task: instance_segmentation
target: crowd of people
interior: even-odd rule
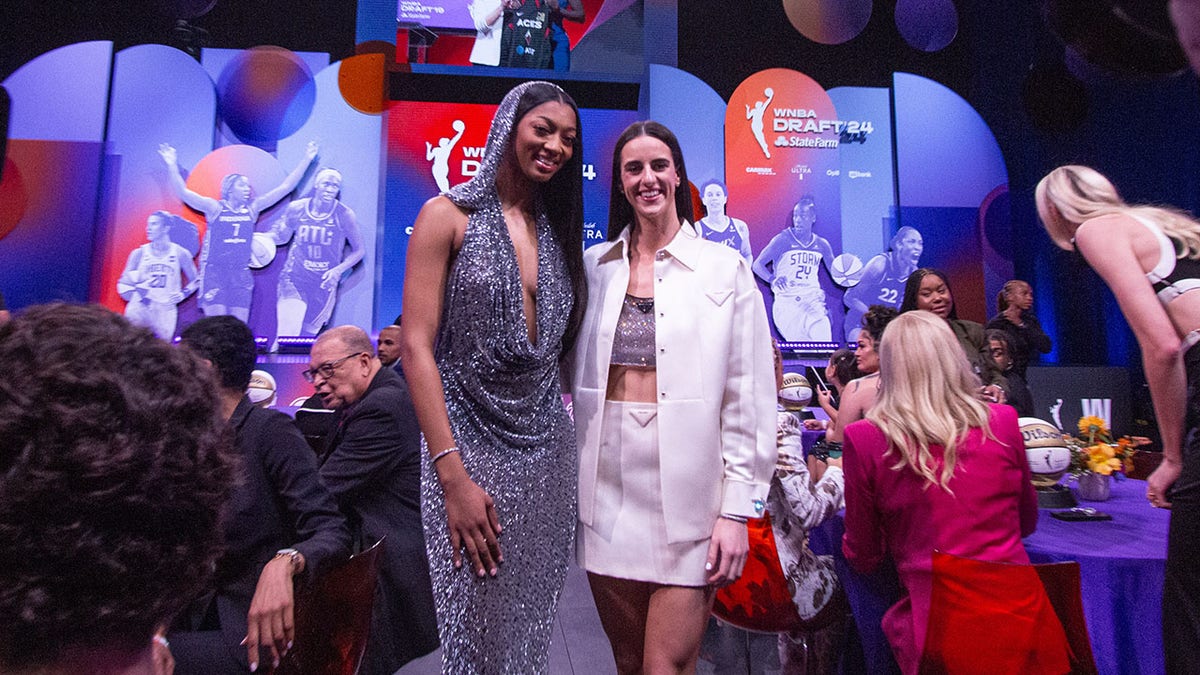
[[[553,83],[517,85],[499,104],[478,174],[423,206],[409,244],[401,321],[380,331],[378,348],[359,326],[329,328],[313,343],[304,375],[334,420],[315,454],[287,416],[252,405],[245,394],[257,357],[238,301],[208,273],[203,291],[229,311],[191,324],[176,347],[100,307],[58,304],[27,308],[9,319],[0,297],[0,612],[0,672],[213,673],[254,671],[294,648],[296,589],[382,539],[384,554],[362,672],[386,674],[440,646],[445,673],[547,672],[552,623],[571,559],[585,571],[619,673],[695,672],[717,589],[738,581],[749,554],[747,521],[772,512],[781,563],[797,612],[804,620],[843,609],[832,561],[807,549],[808,532],[845,505],[844,559],[864,573],[891,559],[905,591],[882,622],[900,671],[972,672],[971,652],[927,642],[933,551],[993,562],[1029,563],[1021,539],[1036,527],[1037,508],[1017,418],[1029,399],[1023,378],[1033,353],[1050,349],[1025,282],[1006,283],[989,330],[958,317],[946,273],[916,268],[905,280],[901,308],[873,305],[861,311],[856,350],[834,352],[817,391],[833,450],[805,458],[798,420],[777,405],[783,366],[754,276],[773,277],[786,262],[754,260],[737,247],[707,240],[700,229],[741,234],[736,221],[722,215],[724,185],[705,186],[710,218],[695,225],[684,157],[674,133],[654,121],[636,122],[616,139],[607,242],[583,250],[581,131],[575,100]],[[1147,481],[1152,505],[1173,508],[1163,608],[1168,670],[1188,673],[1200,664],[1197,618],[1198,403],[1191,394],[1200,375],[1200,294],[1200,223],[1174,210],[1126,205],[1103,176],[1085,167],[1063,167],[1037,187],[1038,210],[1056,244],[1078,250],[1111,287],[1141,344],[1163,441],[1164,462]],[[1059,673],[1069,668],[1065,636],[1039,584],[991,619],[1002,639],[1002,672]],[[244,179],[234,178],[221,202],[183,191],[219,230],[231,199],[251,218],[287,184],[255,201]],[[800,672],[808,658],[835,664],[840,642],[828,639],[821,655],[783,635],[778,648],[782,672]],[[794,230],[811,236],[812,204],[801,199],[793,212]],[[896,251],[921,248],[899,232]],[[333,183],[313,199],[335,204]]]

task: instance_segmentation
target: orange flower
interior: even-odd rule
[[[1103,435],[1107,434],[1108,430],[1103,419],[1096,416],[1084,416],[1079,419],[1078,424],[1079,433],[1086,436]]]

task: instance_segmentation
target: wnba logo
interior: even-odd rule
[[[1111,415],[1112,399],[1105,398],[1101,399],[1081,399],[1080,403],[1082,415],[1086,417],[1096,417],[1102,419],[1107,427],[1111,429]]]
[[[451,127],[455,133],[452,137],[443,137],[438,140],[436,147],[426,140],[426,160],[431,162],[431,172],[440,192],[446,192],[450,190],[449,175],[449,162],[451,153],[465,132],[465,123],[461,120],[455,120],[451,123]]]

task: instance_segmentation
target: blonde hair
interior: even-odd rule
[[[1061,248],[1071,249],[1075,232],[1082,223],[1093,218],[1112,214],[1139,217],[1154,223],[1174,242],[1178,258],[1200,258],[1200,224],[1182,211],[1168,207],[1126,204],[1108,178],[1086,166],[1068,165],[1053,170],[1038,183],[1035,192],[1035,199],[1039,216],[1052,240]]]
[[[898,471],[909,468],[929,484],[935,484],[952,493],[948,486],[957,462],[957,446],[972,429],[981,428],[987,438],[995,439],[988,426],[989,408],[976,397],[981,382],[973,372],[959,343],[946,321],[928,311],[914,310],[900,315],[889,324],[879,346],[881,387],[878,400],[865,417],[879,428],[888,441],[887,454],[895,454],[897,461],[891,468]],[[931,445],[941,445],[944,449],[940,472],[929,449]]]

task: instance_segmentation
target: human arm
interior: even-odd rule
[[[252,209],[256,214],[268,209],[294,190],[318,153],[318,144],[314,141],[309,141],[306,146],[304,156],[294,169],[287,175],[282,183],[258,197],[253,202]]]
[[[142,290],[132,279],[132,273],[139,267],[142,254],[142,250],[140,246],[132,251],[128,257],[126,265],[118,279],[118,287],[122,284],[128,284],[134,286],[135,290],[120,293],[120,287],[118,289],[121,298],[127,301],[131,301],[137,291]]]
[[[206,215],[209,220],[221,212],[221,206],[218,200],[201,195],[187,188],[180,173],[177,161],[177,153],[174,147],[166,143],[160,143],[158,150],[167,167],[168,181],[176,197],[192,208]]]
[[[764,307],[750,271],[739,257],[735,280],[728,364],[720,412],[721,445],[724,468],[721,513],[743,518],[760,516],[778,453],[776,442],[776,397],[773,367],[773,350]],[[745,524],[718,517],[708,551],[709,584],[725,585],[740,577],[748,549]]]
[[[564,9],[556,0],[552,0],[553,11],[560,13],[564,19],[582,23],[585,17],[584,8],[581,0],[568,0],[568,5]]]
[[[446,197],[435,197],[424,204],[416,220],[409,240],[403,296],[403,323],[401,327],[401,362],[412,396],[418,422],[430,452],[435,455],[456,445],[445,404],[443,384],[434,355],[434,347],[439,329],[449,268],[466,228],[466,215]],[[496,573],[495,564],[503,559],[496,536],[502,531],[493,499],[470,478],[458,452],[451,452],[437,461],[434,467],[445,498],[453,564],[457,567],[462,564],[462,548],[466,548],[469,560],[477,574]]]
[[[177,250],[176,252],[180,263],[180,268],[186,282],[176,303],[180,302],[195,292],[199,284],[198,272],[190,252],[176,244]]]
[[[1007,447],[1012,454],[1011,458],[1019,472],[1019,519],[1021,534],[1023,538],[1032,534],[1036,530],[1038,518],[1038,508],[1037,497],[1031,479],[1031,471],[1025,449],[1024,440],[1018,425],[1016,411],[1009,406],[991,404],[989,408],[991,429],[999,441]]]
[[[844,486],[840,459],[830,459],[828,464],[810,456],[806,461],[801,448],[801,433],[799,429],[789,430],[780,424],[780,457],[776,470],[776,476],[779,481],[780,491],[787,513],[781,515],[798,524],[803,531],[807,532],[818,525],[840,508]],[[793,421],[786,425],[796,425]],[[786,453],[785,448],[792,450]]]
[[[338,284],[343,274],[352,268],[364,258],[365,250],[361,234],[354,211],[342,205],[343,211],[341,221],[350,251],[340,263],[326,271],[322,278],[322,288],[331,289]]]
[[[489,3],[484,0],[477,0],[468,5],[476,31],[486,34],[490,34],[496,28],[495,24],[499,21],[503,14],[504,7],[496,1],[489,12],[487,6]],[[431,147],[427,141],[427,149]]]
[[[739,252],[748,263],[753,263],[753,254],[750,242],[750,235],[747,224],[743,221],[735,218],[730,217],[731,224],[739,236],[740,243]]]
[[[847,430],[843,457],[845,476],[845,531],[842,543],[843,554],[850,566],[860,573],[869,574],[881,563],[886,554],[883,524],[877,509],[873,472],[877,450],[873,444],[882,441],[881,433],[868,434],[873,428],[869,422],[861,422]]]
[[[1166,493],[1182,471],[1182,453],[1187,395],[1187,385],[1181,342],[1176,329],[1144,274],[1142,265],[1137,255],[1130,228],[1142,226],[1122,216],[1109,216],[1086,221],[1076,232],[1076,247],[1112,291],[1141,348],[1143,365],[1159,427],[1163,451],[1163,462],[1148,478],[1148,493],[1159,501],[1151,501],[1157,506],[1167,506]]]
[[[292,223],[301,216],[306,200],[299,199],[291,201],[282,215],[273,221],[268,230],[269,235],[277,246],[285,245],[292,238],[294,231]]]
[[[286,531],[294,533],[295,539],[287,545],[297,551],[297,556],[278,555],[266,563],[259,575],[247,616],[247,631],[244,642],[250,664],[258,663],[261,648],[266,648],[275,664],[287,651],[294,638],[294,578],[311,580],[350,554],[351,536],[332,496],[318,476],[315,458],[303,436],[286,416],[269,411],[252,410],[246,424],[254,423],[257,439],[254,444],[261,452],[263,468],[271,491],[270,498],[280,506]]]
[[[869,260],[865,267],[858,283],[845,291],[843,298],[844,304],[851,310],[856,312],[860,315],[865,314],[869,309],[869,304],[883,301],[883,299],[870,297],[870,294],[878,289],[886,271],[886,262],[882,255],[876,255]]]
[[[826,440],[832,442],[843,442],[844,427],[865,417],[866,409],[874,402],[875,392],[878,386],[878,375],[876,374],[854,380],[848,384],[842,396],[840,407],[837,411],[837,417],[830,419],[835,421],[826,434]]]
[[[774,267],[774,262],[782,247],[779,235],[776,235],[760,253],[758,257],[752,262],[752,270],[755,275],[764,282],[768,284],[772,284],[774,280],[774,272],[766,266],[769,262]]]
[[[1026,337],[1031,350],[1035,350],[1042,354],[1049,353],[1052,348],[1052,343],[1049,337],[1042,328],[1036,316],[1030,312],[1025,312],[1024,317],[1026,328]]]

